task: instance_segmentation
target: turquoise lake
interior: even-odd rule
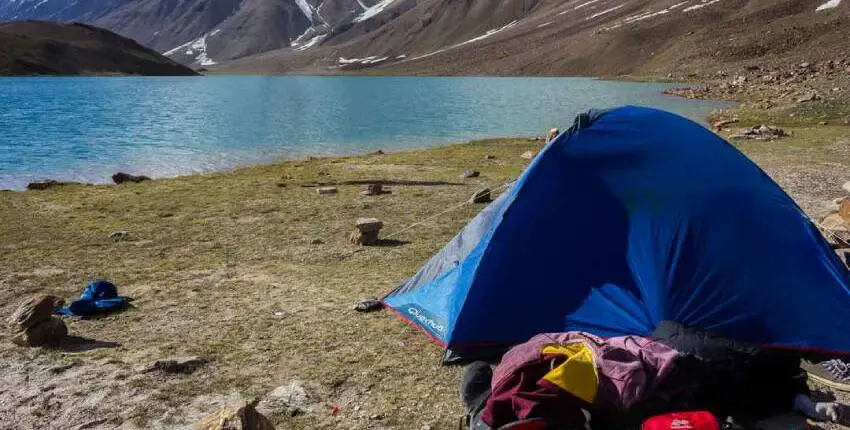
[[[600,81],[588,78],[524,78],[320,77],[215,76],[168,78],[129,77],[57,78],[0,78],[0,189],[22,190],[29,181],[46,178],[97,183],[109,182],[110,175],[118,171],[162,177],[225,169],[286,158],[419,148],[486,137],[543,135],[550,127],[568,128],[577,113],[590,109],[632,104],[661,108],[701,121],[711,110],[726,104],[682,99],[661,94],[662,90],[674,85]]]

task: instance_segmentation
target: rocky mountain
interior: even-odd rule
[[[19,21],[0,24],[0,75],[78,75],[101,74],[166,75],[196,75],[194,71],[130,40],[105,30],[82,24],[67,24],[39,21]]]
[[[75,0],[0,0],[0,20],[21,17],[89,22],[131,38],[184,64],[230,71],[269,73],[338,73],[356,71],[369,73],[554,75],[573,74],[663,74],[684,75],[720,65],[750,61],[771,62],[778,56],[808,59],[828,58],[833,52],[849,52],[850,0]]]
[[[223,64],[222,69],[266,73],[334,73],[352,70],[371,73],[523,75],[608,75],[645,74],[683,76],[732,65],[763,65],[783,61],[827,60],[850,51],[850,0],[421,0],[388,0],[389,4],[379,12],[305,50],[281,49]]]

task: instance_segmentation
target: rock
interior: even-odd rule
[[[356,228],[348,238],[354,244],[367,246],[379,244],[379,230],[383,227],[383,223],[379,220],[374,218],[359,218],[356,222]]]
[[[557,128],[551,128],[547,135],[546,141],[547,143],[557,137],[559,133],[559,129]]]
[[[713,128],[719,130],[728,125],[733,124],[738,122],[738,118],[734,118],[732,119],[720,120],[715,122],[712,124]]]
[[[320,187],[316,189],[317,194],[322,195],[327,195],[336,194],[339,190],[335,187]]]
[[[125,231],[118,231],[108,234],[108,238],[116,242],[120,241],[126,238],[129,234],[129,232]]]
[[[372,155],[384,155],[385,153],[381,150],[380,149],[371,153],[369,154]]]
[[[35,347],[58,343],[63,338],[67,335],[68,331],[67,327],[61,319],[55,316],[49,316],[49,318],[40,322],[35,325],[25,329],[11,332],[11,341],[16,344],[22,346]]]
[[[850,193],[850,181],[847,182],[846,182],[842,185],[842,189],[846,191],[848,193]]]
[[[473,178],[478,177],[480,176],[480,172],[473,170],[468,170],[464,172],[463,172],[461,176],[461,178]]]
[[[761,78],[763,82],[768,83],[772,82],[776,79],[774,76],[770,75],[765,75]]]
[[[382,184],[368,184],[361,187],[361,194],[366,196],[370,196],[383,194],[383,189]]]
[[[740,130],[739,132],[730,136],[731,139],[770,140],[771,140],[787,136],[788,134],[783,130],[774,126],[762,125],[752,127]]]
[[[69,185],[79,185],[79,183],[75,182],[56,181],[56,180],[47,179],[45,180],[41,180],[30,183],[27,186],[27,190],[43,190],[51,188]]]
[[[743,86],[747,81],[747,77],[743,75],[739,75],[732,80],[731,83],[732,86]]]
[[[825,121],[821,121],[817,124],[823,126],[827,125],[829,124]]]
[[[813,92],[810,92],[798,98],[797,101],[799,103],[809,102],[817,100],[820,98],[817,94]]]
[[[470,199],[470,203],[476,204],[479,203],[487,203],[491,201],[491,191],[488,187],[475,192]]]
[[[210,361],[208,357],[194,356],[158,360],[149,365],[141,370],[141,373],[146,373],[156,371],[173,374],[178,373],[192,373],[197,369]]]
[[[484,157],[485,160],[491,160],[496,159],[496,156],[491,154],[486,154]]]
[[[297,380],[293,380],[276,388],[267,394],[257,405],[257,410],[261,413],[271,415],[278,415],[283,414],[292,416],[304,412],[310,411],[316,403],[304,387],[301,381]]]
[[[384,306],[382,302],[376,299],[361,299],[358,303],[354,305],[353,310],[360,312],[374,312],[383,309]]]
[[[56,309],[64,305],[64,301],[61,297],[41,294],[30,296],[22,300],[17,306],[6,322],[10,330],[20,331],[34,326],[49,319],[53,314]]]
[[[850,230],[850,226],[847,223],[842,216],[837,213],[832,214],[828,215],[821,220],[820,225],[823,229],[831,232],[840,231],[846,231]]]
[[[357,218],[355,225],[359,231],[365,233],[374,232],[378,232],[383,227],[383,223],[379,220],[375,218]]]
[[[527,151],[520,156],[520,157],[526,159],[532,159],[536,156],[537,152],[533,151]]]
[[[117,184],[130,183],[139,183],[145,181],[150,181],[151,178],[141,175],[132,175],[127,173],[121,172],[112,175],[113,182]]]
[[[230,406],[226,406],[219,411],[202,419],[196,426],[196,430],[275,430],[274,426],[268,418],[256,410],[258,401],[254,400],[253,402],[247,403],[237,408]]]
[[[324,241],[322,239],[318,238],[314,239],[310,242],[313,245],[319,245],[324,244]]]
[[[838,215],[850,226],[850,198],[843,198],[839,203]]]
[[[801,63],[800,63],[799,67],[805,69],[810,67],[810,63],[808,62],[803,62]]]
[[[830,90],[833,92],[839,92],[840,90],[840,88],[838,87],[834,87]]]

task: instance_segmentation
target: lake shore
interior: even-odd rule
[[[263,396],[279,386],[297,384],[309,394],[296,408],[280,409],[269,416],[280,429],[340,428],[455,429],[462,410],[457,391],[461,368],[440,366],[441,348],[388,312],[361,314],[350,309],[360,298],[379,297],[412,274],[484,206],[467,205],[399,235],[390,246],[360,248],[347,241],[357,217],[377,217],[384,222],[385,237],[467,199],[481,187],[497,187],[517,177],[530,161],[521,154],[539,150],[544,142],[525,138],[484,140],[420,150],[278,162],[233,170],[120,185],[66,186],[40,191],[0,193],[0,257],[5,265],[0,278],[0,309],[8,315],[14,303],[26,294],[40,292],[72,299],[93,279],[110,279],[122,294],[133,298],[132,309],[103,318],[66,320],[71,334],[99,342],[80,349],[22,349],[0,338],[0,365],[7,388],[0,390],[0,422],[15,422],[22,428],[69,428],[96,421],[103,428],[192,428],[197,420],[226,403]],[[793,135],[773,141],[732,141],[778,182],[814,219],[826,214],[830,200],[843,195],[841,184],[850,179],[850,127],[835,124],[819,125],[820,117],[785,117],[756,108],[743,96],[744,107],[717,113],[711,120],[738,118],[722,135],[729,137],[738,128],[774,122]],[[459,185],[396,185],[386,195],[362,196],[358,185],[336,185],[338,193],[320,196],[310,184],[377,179],[451,182]],[[137,371],[156,360],[191,355],[210,357],[211,361],[191,374],[165,375]],[[462,179],[465,170],[479,170],[479,177]]]

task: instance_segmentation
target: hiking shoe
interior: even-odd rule
[[[491,391],[492,369],[488,363],[481,361],[476,361],[467,366],[461,379],[460,390],[461,397],[466,411],[468,415],[474,415],[483,408]]]
[[[809,379],[838,390],[845,391],[850,391],[850,362],[843,359],[832,359],[826,361],[815,363],[803,362],[801,366],[808,375]]]

